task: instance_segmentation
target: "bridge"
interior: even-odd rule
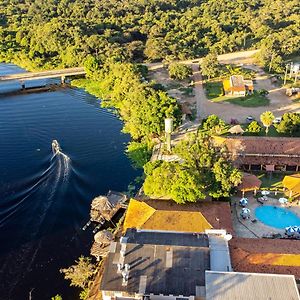
[[[61,78],[61,82],[64,83],[67,76],[84,75],[86,74],[85,69],[82,67],[79,67],[75,68],[70,68],[59,70],[42,71],[38,72],[26,72],[0,76],[0,83],[2,82],[15,81],[20,81],[23,89],[25,88],[25,84],[24,81],[55,78]]]

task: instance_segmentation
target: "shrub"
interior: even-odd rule
[[[269,94],[269,92],[268,91],[264,89],[261,89],[257,91],[257,93],[264,96]]]
[[[170,78],[181,80],[187,79],[191,74],[192,76],[192,69],[189,67],[185,65],[177,63],[174,63],[170,64],[168,69]]]
[[[259,132],[263,129],[262,128],[258,123],[257,121],[252,121],[248,126],[246,130],[247,132],[252,133],[257,133],[255,134],[261,133]]]

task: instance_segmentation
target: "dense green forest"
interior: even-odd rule
[[[291,55],[299,51],[300,35],[299,0],[221,0],[76,0],[2,0],[0,6],[0,61],[14,61],[29,69],[42,68],[65,67],[82,65],[87,55],[91,54],[100,61],[104,61],[109,57],[119,61],[149,61],[183,59],[202,56],[211,51],[223,53],[247,48],[262,47],[273,49],[280,55]]]

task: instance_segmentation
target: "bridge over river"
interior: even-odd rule
[[[65,78],[69,76],[81,75],[85,75],[86,73],[84,68],[82,67],[79,67],[75,68],[70,68],[59,70],[42,71],[38,72],[24,72],[20,73],[1,76],[0,77],[0,83],[2,82],[15,81],[20,81],[23,89],[25,88],[25,81],[34,80],[44,79],[55,78],[61,78],[61,82],[63,83],[65,82]]]

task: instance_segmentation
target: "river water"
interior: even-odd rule
[[[63,279],[63,275],[59,273],[59,269],[70,266],[81,254],[88,255],[93,240],[91,230],[84,231],[80,230],[89,218],[90,201],[97,195],[106,194],[109,189],[123,192],[139,173],[133,169],[124,152],[125,145],[129,140],[129,136],[121,133],[122,123],[115,115],[100,107],[100,101],[79,89],[63,89],[58,91],[5,96],[2,92],[20,88],[18,83],[2,84],[0,86],[0,286],[0,299],[6,300],[11,299],[16,300],[29,299],[30,290],[32,300],[46,300],[57,294],[61,294],[64,300],[78,299],[78,289],[69,287],[69,282]],[[22,69],[10,64],[0,64],[0,75],[18,72]],[[52,151],[51,144],[55,138],[60,143],[61,151],[57,153]],[[42,82],[31,82],[32,86]]]

